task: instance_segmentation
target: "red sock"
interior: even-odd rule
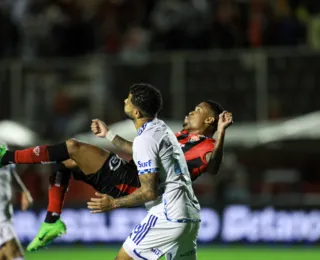
[[[14,156],[15,163],[20,164],[32,164],[37,163],[50,162],[48,150],[48,146],[46,145],[41,145],[43,146],[38,146],[29,148],[24,150],[16,150]]]
[[[61,214],[62,209],[63,207],[65,196],[67,192],[68,188],[68,186],[60,186],[57,184],[55,184],[49,188],[49,192],[48,193],[49,199],[47,211],[56,213]]]

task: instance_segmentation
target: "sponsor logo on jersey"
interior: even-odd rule
[[[141,168],[150,167],[152,163],[152,161],[150,160],[146,161],[148,162],[144,162],[138,161],[137,164],[138,162],[138,167]]]

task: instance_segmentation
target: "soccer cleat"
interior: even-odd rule
[[[47,223],[43,222],[40,229],[38,233],[31,243],[27,246],[27,251],[30,252],[36,251],[45,247],[51,243],[58,237],[59,237],[63,234],[66,234],[66,226],[63,221],[62,222],[59,218],[55,223]]]
[[[3,166],[1,163],[3,157],[6,153],[7,152],[7,148],[6,145],[1,145],[0,148],[0,167],[4,167]]]

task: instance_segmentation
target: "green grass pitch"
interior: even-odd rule
[[[304,247],[306,248],[298,247],[266,247],[256,248],[238,247],[226,246],[224,247],[212,247],[200,248],[198,252],[198,260],[320,260],[320,247]],[[118,248],[88,247],[68,247],[64,248],[52,247],[50,249],[42,250],[38,252],[30,253],[26,253],[26,260],[103,260],[101,259],[110,260],[115,258]]]

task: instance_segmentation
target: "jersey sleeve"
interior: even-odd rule
[[[138,172],[139,175],[148,173],[159,172],[160,167],[159,166],[159,147],[156,141],[152,138],[145,138],[139,137],[134,140],[133,147],[133,156]]]

